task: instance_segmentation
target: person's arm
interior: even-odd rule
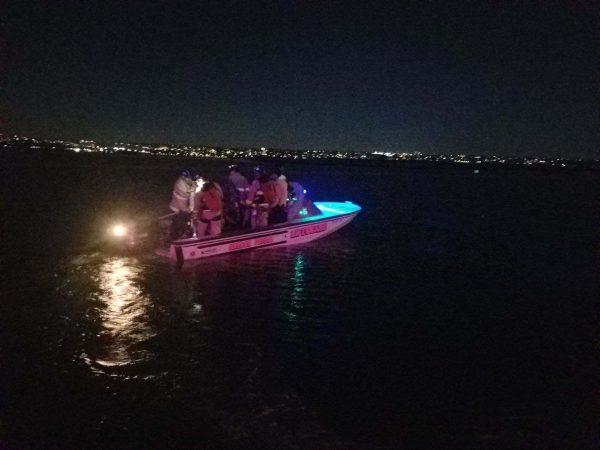
[[[259,184],[258,184],[255,179],[250,186],[248,192],[248,194],[246,200],[246,204],[249,205],[249,206],[253,204],[257,193],[259,189]]]
[[[202,199],[203,194],[202,192],[198,192],[194,194],[191,195],[194,195],[194,205],[193,212],[197,214],[201,209],[202,201],[203,203],[203,197]]]

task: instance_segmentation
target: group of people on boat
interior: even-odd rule
[[[238,165],[233,165],[228,167],[228,176],[220,183],[211,179],[206,179],[191,170],[184,170],[174,184],[170,208],[174,213],[169,234],[172,240],[184,237],[201,237],[207,235],[220,235],[224,227],[242,229],[255,229],[286,222],[305,216],[318,215],[319,211],[306,196],[306,191],[299,182],[288,179],[282,167],[269,172],[258,166],[254,168],[254,177],[250,183]]]

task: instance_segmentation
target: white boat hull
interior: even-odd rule
[[[265,229],[236,234],[229,236],[219,236],[200,239],[193,238],[174,241],[169,248],[158,252],[160,254],[182,263],[186,261],[245,250],[303,244],[320,238],[334,232],[352,221],[361,210],[359,206],[349,202],[315,202],[315,206],[321,210],[322,214],[297,220]]]

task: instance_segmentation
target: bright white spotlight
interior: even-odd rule
[[[112,234],[117,237],[122,237],[126,235],[127,231],[126,227],[124,225],[120,224],[116,225],[112,228]]]

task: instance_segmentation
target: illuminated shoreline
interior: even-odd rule
[[[584,165],[597,168],[600,164],[598,160],[579,158],[575,159],[537,156],[515,157],[506,157],[491,155],[449,154],[428,154],[420,152],[388,151],[361,152],[326,150],[290,150],[266,148],[225,148],[204,146],[124,143],[103,144],[88,140],[73,142],[59,140],[43,141],[26,137],[0,135],[0,151],[21,150],[35,150],[53,152],[95,153],[111,155],[116,154],[162,157],[209,159],[222,160],[244,160],[275,159],[297,161],[326,160],[408,161],[444,163],[470,165],[492,164],[498,165],[535,166],[565,168]]]

